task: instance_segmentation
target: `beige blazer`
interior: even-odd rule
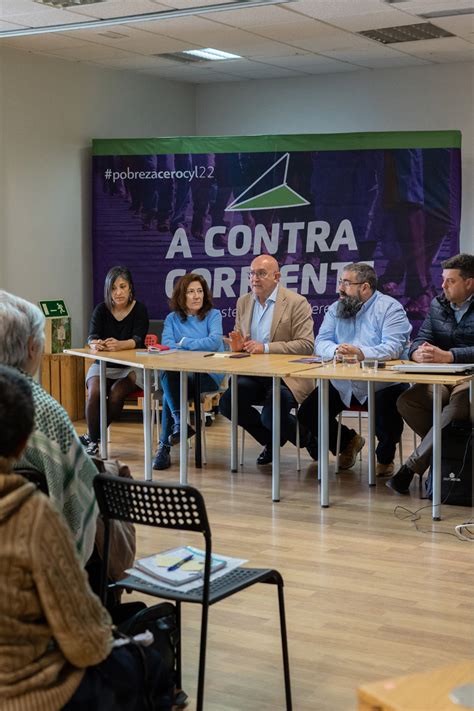
[[[306,298],[284,287],[279,284],[273,315],[270,333],[269,352],[279,354],[312,355],[314,351],[314,326],[311,307]],[[250,292],[238,299],[235,329],[239,331],[244,336],[250,336],[250,329],[255,301],[254,295]],[[307,396],[312,392],[315,386],[314,380],[298,378],[286,378],[285,383],[293,394],[298,403],[302,403]]]

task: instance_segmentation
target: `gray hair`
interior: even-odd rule
[[[0,363],[22,369],[26,367],[29,357],[28,347],[30,339],[39,346],[43,347],[45,338],[45,317],[37,306],[21,298],[0,289]]]
[[[377,289],[377,278],[376,273],[372,266],[368,264],[361,262],[348,264],[344,267],[344,271],[349,271],[354,272],[357,276],[357,280],[363,283],[368,283],[373,292]]]

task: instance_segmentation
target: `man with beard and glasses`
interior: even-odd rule
[[[345,267],[339,283],[339,299],[329,307],[315,341],[315,353],[326,359],[355,355],[359,362],[367,358],[382,360],[399,359],[407,349],[412,328],[402,306],[393,298],[377,291],[377,278],[374,269],[366,263],[352,263]],[[396,403],[398,397],[408,386],[403,384],[375,383],[375,426],[378,443],[376,450],[377,461],[376,472],[378,477],[389,476],[394,472],[394,454],[403,429],[403,421],[397,410]],[[330,380],[329,389],[329,449],[336,455],[337,435],[337,416],[342,410],[365,403],[367,399],[367,382],[343,380]],[[342,424],[341,431],[339,469],[349,469],[354,465],[357,455],[365,444],[365,438]],[[316,436],[318,427],[317,414],[317,390],[314,390],[300,407],[298,416],[301,424],[305,425]]]

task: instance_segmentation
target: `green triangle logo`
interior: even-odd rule
[[[275,162],[263,173],[230,204],[225,210],[226,212],[237,211],[291,208],[310,204],[309,202],[289,186],[287,184],[287,178],[289,162],[289,153],[286,153]],[[279,164],[282,164],[283,172],[282,180],[280,184],[274,187],[257,192],[259,184],[263,187],[264,179],[270,172],[274,171]]]

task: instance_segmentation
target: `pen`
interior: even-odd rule
[[[203,357],[207,358],[205,357],[211,357],[215,355],[215,354],[213,351],[212,353],[208,353],[203,356]]]
[[[194,555],[190,554],[176,563],[172,565],[167,568],[167,571],[170,572],[177,570],[184,564],[189,561],[193,559]]]

